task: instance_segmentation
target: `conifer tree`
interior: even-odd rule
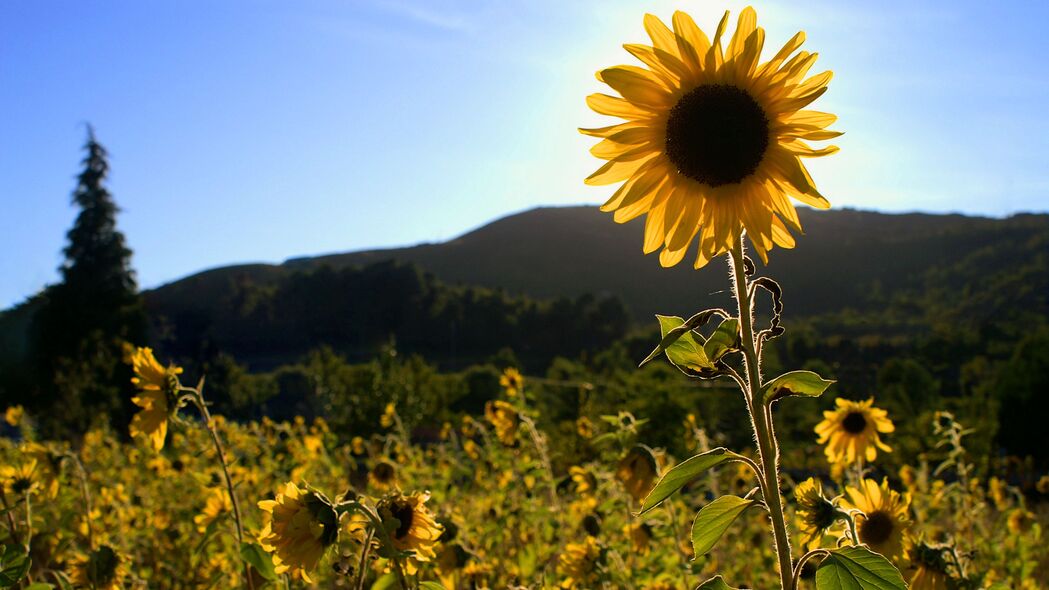
[[[60,268],[63,282],[46,288],[43,305],[34,317],[33,346],[38,392],[29,403],[45,411],[42,415],[45,428],[55,434],[71,434],[84,429],[100,417],[111,417],[119,424],[130,414],[129,372],[121,363],[121,343],[126,340],[142,344],[146,330],[146,320],[131,264],[131,252],[116,224],[118,208],[104,184],[109,170],[106,150],[95,138],[93,130],[89,126],[83,166],[71,201],[81,210],[67,235],[68,243],[64,250],[65,259]]]

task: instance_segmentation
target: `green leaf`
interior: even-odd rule
[[[419,588],[422,590],[446,590],[444,586],[438,582],[430,581],[424,581],[419,584]]]
[[[30,585],[25,588],[25,590],[54,590],[55,586],[48,583],[38,582]]]
[[[777,377],[765,385],[763,399],[766,404],[776,401],[784,397],[798,395],[818,397],[835,381],[824,379],[814,372],[800,370],[786,373]]]
[[[263,578],[269,581],[275,581],[278,577],[274,570],[272,558],[269,554],[258,545],[253,543],[241,543],[241,555],[242,559],[254,567]]]
[[[714,367],[705,353],[701,344],[697,342],[691,330],[686,328],[684,319],[674,316],[665,316],[657,315],[663,339],[658,347],[643,363],[658,355],[660,351],[664,352],[669,360],[681,371],[690,375],[696,375],[711,371]]]
[[[371,587],[370,590],[385,590],[394,586],[397,582],[397,578],[395,574],[391,572],[383,575],[376,580]]]
[[[8,588],[15,587],[30,570],[31,560],[25,551],[23,547],[14,545],[6,545],[0,553],[0,588]]]
[[[741,456],[727,449],[719,447],[704,453],[696,455],[673,467],[664,474],[643,501],[639,516],[648,512],[657,506],[667,498],[711,468],[721,463],[739,459]]]
[[[723,579],[721,575],[718,575],[706,581],[699,585],[695,590],[738,590],[738,589],[730,587]]]
[[[864,547],[851,546],[829,551],[829,555],[819,565],[816,572],[816,590],[906,590],[907,587],[900,573],[892,563],[884,557]]]
[[[727,495],[718,498],[703,507],[697,515],[692,527],[692,540],[695,556],[700,557],[712,550],[729,526],[748,508],[758,502],[754,500],[750,500],[731,495]]]
[[[705,354],[711,362],[716,362],[724,355],[734,350],[738,350],[740,341],[739,322],[736,318],[729,318],[722,321],[718,327],[707,340],[703,346]]]

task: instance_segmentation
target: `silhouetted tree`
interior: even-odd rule
[[[107,151],[96,141],[93,131],[89,126],[83,166],[72,200],[81,209],[68,235],[68,245],[64,248],[65,259],[60,269],[63,281],[47,288],[43,295],[44,303],[34,317],[32,333],[32,354],[36,370],[36,392],[26,403],[40,418],[44,429],[50,434],[67,435],[81,431],[99,417],[111,417],[121,426],[130,414],[130,372],[121,362],[121,342],[143,343],[147,324],[130,261],[132,254],[116,224],[118,209],[104,183],[108,173]]]

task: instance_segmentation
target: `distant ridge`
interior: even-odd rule
[[[252,264],[211,269],[165,285],[146,293],[153,310],[202,305],[223,295],[237,279],[263,284],[278,281],[295,272],[330,266],[336,269],[391,260],[413,263],[447,283],[490,287],[540,298],[610,294],[619,296],[638,320],[659,313],[688,314],[702,306],[728,305],[724,265],[719,259],[700,271],[692,270],[690,258],[674,269],[661,269],[656,255],[644,256],[641,251],[642,220],[619,226],[595,207],[542,207],[507,216],[446,242],[291,259],[280,265]],[[799,209],[805,233],[794,250],[774,249],[768,268],[758,262],[759,272],[775,277],[784,287],[790,313],[802,316],[853,309],[866,310],[883,306],[900,293],[924,294],[930,280],[952,280],[964,285],[986,274],[1001,273],[1026,259],[1045,257],[1049,244],[1049,214],[1019,214],[1005,219],[918,213],[890,214],[849,209],[822,211]]]

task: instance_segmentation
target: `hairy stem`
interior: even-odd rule
[[[737,235],[730,253],[735,296],[737,300],[747,385],[745,393],[759,452],[765,501],[768,506],[773,528],[774,542],[778,560],[782,590],[790,590],[793,582],[793,565],[779,484],[778,463],[778,449],[771,430],[771,415],[761,398],[761,382],[759,361],[753,327],[753,306],[744,268],[744,259],[742,235]]]

